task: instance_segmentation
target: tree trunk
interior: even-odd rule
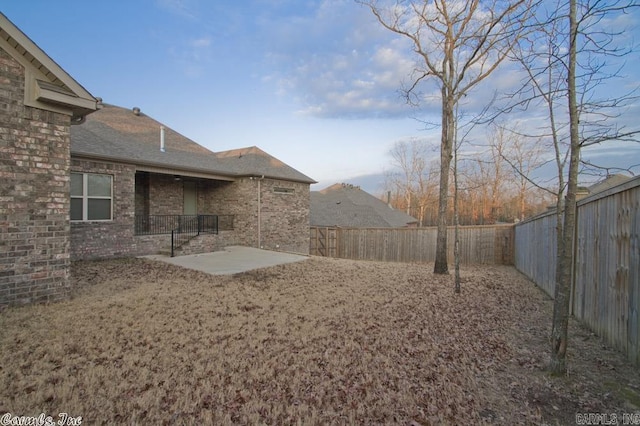
[[[576,222],[576,196],[579,162],[580,158],[579,121],[576,92],[577,32],[577,0],[570,0],[570,10],[569,14],[570,26],[570,38],[568,76],[568,95],[570,126],[570,156],[569,171],[564,209],[564,220],[562,232],[562,243],[557,268],[554,307],[551,341],[552,347],[550,369],[553,374],[562,375],[567,373],[566,354],[568,339],[568,322],[569,318],[573,260],[574,252],[574,238]]]
[[[524,221],[525,217],[525,206],[526,190],[526,186],[522,184],[520,191],[520,210],[520,221]]]
[[[453,167],[454,173],[453,175],[454,179],[454,224],[455,228],[454,257],[454,282],[455,280],[454,293],[461,293],[460,285],[461,283],[460,274],[460,257],[459,224],[459,193],[458,170],[458,154],[457,133],[454,138],[454,163]],[[457,120],[455,130],[457,132]],[[455,116],[456,120],[459,117]]]
[[[445,87],[442,87],[442,102],[443,106],[441,142],[440,153],[440,178],[437,229],[437,233],[436,256],[434,268],[434,274],[448,274],[447,251],[447,212],[449,189],[448,190],[450,168],[452,157],[452,128],[455,122],[453,118],[454,106],[452,101],[449,96]]]

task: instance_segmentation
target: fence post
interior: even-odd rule
[[[171,257],[174,257],[174,230],[172,230],[171,233]]]
[[[329,240],[330,228],[328,227],[327,226],[326,231],[324,236],[325,238],[325,243],[324,243],[327,257],[331,257],[330,238]]]

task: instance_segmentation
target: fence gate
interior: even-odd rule
[[[337,229],[329,227],[310,227],[310,254],[312,255],[328,257],[337,257]]]

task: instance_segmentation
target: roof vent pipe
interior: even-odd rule
[[[161,126],[160,129],[160,151],[164,153],[165,151],[165,130],[164,126]]]

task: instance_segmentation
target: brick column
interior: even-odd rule
[[[23,67],[0,48],[0,306],[61,300],[69,295],[69,215],[70,117],[66,115],[24,106],[25,73]]]

